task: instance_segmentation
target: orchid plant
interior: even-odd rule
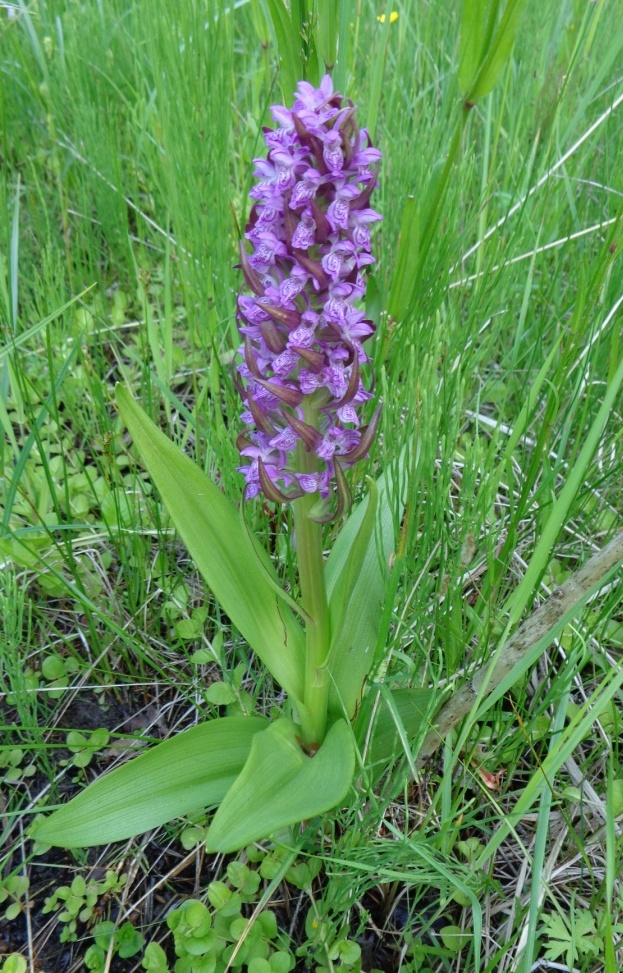
[[[375,482],[368,478],[368,497],[352,509],[346,471],[370,452],[380,420],[378,407],[365,427],[360,415],[372,398],[366,343],[375,331],[363,310],[367,269],[373,262],[370,229],[381,217],[369,204],[377,182],[380,153],[357,123],[355,106],[335,91],[329,74],[315,88],[308,80],[299,82],[292,108],[272,107],[275,128],[265,130],[266,156],[256,160],[251,210],[240,260],[247,291],[239,297],[237,318],[242,339],[236,379],[244,404],[239,444],[247,502],[256,497],[292,507],[298,574],[298,598],[287,593],[266,550],[247,529],[238,507],[154,425],[125,388],[117,391],[118,409],[179,533],[215,598],[286,695],[279,716],[228,715],[199,724],[157,745],[100,778],[50,816],[34,821],[31,835],[42,844],[79,847],[126,839],[201,808],[217,808],[205,838],[208,851],[231,852],[262,838],[288,835],[288,829],[343,804],[362,774],[373,782],[398,752],[406,753],[415,771],[410,741],[430,723],[437,705],[434,689],[391,689],[369,678],[383,669],[388,610],[396,579],[394,526],[405,512],[400,461]],[[393,321],[400,322],[413,305],[471,108],[495,87],[511,52],[524,0],[490,0],[483,18],[481,0],[463,0],[458,78],[464,104],[442,172],[432,180],[425,200],[406,199],[387,308]],[[348,39],[336,43],[335,16],[319,15],[312,46],[304,57],[297,12],[276,4],[270,8],[284,73],[289,79],[301,57],[343,70]],[[502,685],[526,670],[529,651],[519,659],[511,638],[493,669],[487,666],[437,714],[420,751],[429,755],[472,701],[471,691]],[[328,555],[324,557],[323,524],[348,515]],[[603,550],[610,566],[620,548]]]
[[[356,122],[356,106],[336,92],[328,74],[317,88],[300,81],[292,108],[272,107],[276,128],[265,130],[266,156],[255,161],[255,182],[240,263],[247,291],[238,298],[238,321],[242,342],[236,380],[244,403],[239,445],[247,502],[256,497],[292,506],[298,573],[298,600],[286,592],[266,551],[247,530],[235,504],[155,426],[125,388],[117,391],[118,408],[178,531],[219,604],[288,697],[278,717],[228,715],[202,723],[159,744],[91,784],[75,798],[33,826],[33,836],[42,843],[72,847],[122,840],[202,807],[217,807],[205,841],[209,851],[230,852],[328,811],[345,800],[360,767],[371,773],[386,765],[396,744],[396,720],[412,732],[427,708],[428,694],[422,690],[399,690],[377,714],[370,734],[371,693],[363,690],[377,654],[394,537],[389,495],[398,489],[387,476],[369,484],[369,497],[352,510],[346,470],[368,454],[378,428],[379,407],[362,427],[361,413],[372,398],[365,345],[375,329],[361,308],[366,290],[365,269],[373,263],[370,227],[382,217],[370,206],[381,154]],[[323,555],[323,525],[350,512],[329,555]]]

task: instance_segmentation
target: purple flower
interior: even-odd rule
[[[246,428],[237,443],[247,463],[239,468],[246,478],[246,498],[264,494],[270,501],[285,502],[315,492],[325,503],[325,511],[317,519],[329,519],[333,496],[337,493],[337,513],[347,509],[350,500],[343,471],[366,455],[375,436],[380,410],[363,429],[357,410],[372,397],[362,381],[361,370],[369,360],[362,345],[376,330],[356,304],[366,295],[363,268],[375,262],[370,250],[370,225],[382,217],[368,206],[376,181],[380,152],[369,144],[367,132],[357,127],[353,103],[334,92],[331,78],[325,75],[318,88],[300,81],[292,109],[277,105],[270,110],[278,128],[264,130],[267,157],[254,160],[256,183],[250,193],[253,204],[244,234],[252,249],[242,246],[241,265],[249,292],[238,296],[238,324],[244,342],[240,349],[239,387],[246,406],[241,416]]]

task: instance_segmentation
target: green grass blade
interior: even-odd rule
[[[588,735],[593,724],[603,710],[623,687],[623,669],[614,668],[609,671],[579,711],[560,734],[556,746],[549,751],[541,766],[536,769],[521,792],[511,811],[481,853],[476,866],[491,857],[509,835],[515,826],[530,809],[545,787],[549,787],[566,761]]]
[[[268,7],[276,35],[281,67],[280,82],[286,105],[290,103],[299,80],[303,79],[303,74],[301,62],[301,39],[297,35],[290,16],[282,0],[267,0]]]
[[[409,689],[397,688],[391,691],[384,685],[373,684],[372,689],[365,696],[357,716],[355,729],[360,747],[364,748],[370,729],[370,721],[374,720],[369,740],[368,758],[365,765],[373,768],[373,776],[386,769],[388,760],[406,756],[412,773],[416,772],[410,755],[418,739],[425,734],[432,720],[432,714],[436,693],[433,689]]]
[[[0,347],[0,361],[12,354],[17,349],[26,344],[29,340],[40,332],[47,326],[56,320],[75,304],[80,301],[93,290],[95,284],[88,287],[56,309],[44,318],[14,337],[11,337],[11,340]]]
[[[623,359],[621,359],[613,379],[609,383],[597,414],[584,440],[584,444],[552,509],[522,581],[510,597],[506,607],[509,614],[508,627],[514,626],[522,615],[530,600],[537,585],[549,562],[554,545],[562,527],[568,518],[571,505],[581,487],[592,459],[598,447],[607,421],[614,406],[618,399],[623,379]]]

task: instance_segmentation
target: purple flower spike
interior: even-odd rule
[[[242,418],[247,428],[239,438],[239,449],[247,464],[239,468],[246,478],[246,499],[262,494],[273,502],[287,502],[306,494],[318,494],[318,520],[326,520],[349,509],[350,497],[343,471],[367,454],[378,426],[378,409],[369,425],[361,428],[358,410],[372,396],[361,381],[361,366],[369,361],[362,345],[376,330],[356,304],[365,296],[364,268],[375,262],[370,249],[370,224],[382,218],[368,204],[376,183],[380,152],[370,145],[366,130],[357,128],[353,103],[334,92],[331,77],[325,76],[317,89],[307,82],[299,82],[292,110],[276,105],[270,110],[278,128],[264,130],[267,157],[254,160],[256,183],[250,194],[253,204],[244,234],[252,249],[242,247],[241,264],[249,294],[239,295],[237,319],[243,340],[238,382],[245,404]]]

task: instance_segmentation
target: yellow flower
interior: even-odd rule
[[[389,19],[390,24],[393,24],[397,20],[399,15],[397,11],[391,11]],[[385,14],[382,14],[376,17],[379,23],[384,24],[386,20]]]

